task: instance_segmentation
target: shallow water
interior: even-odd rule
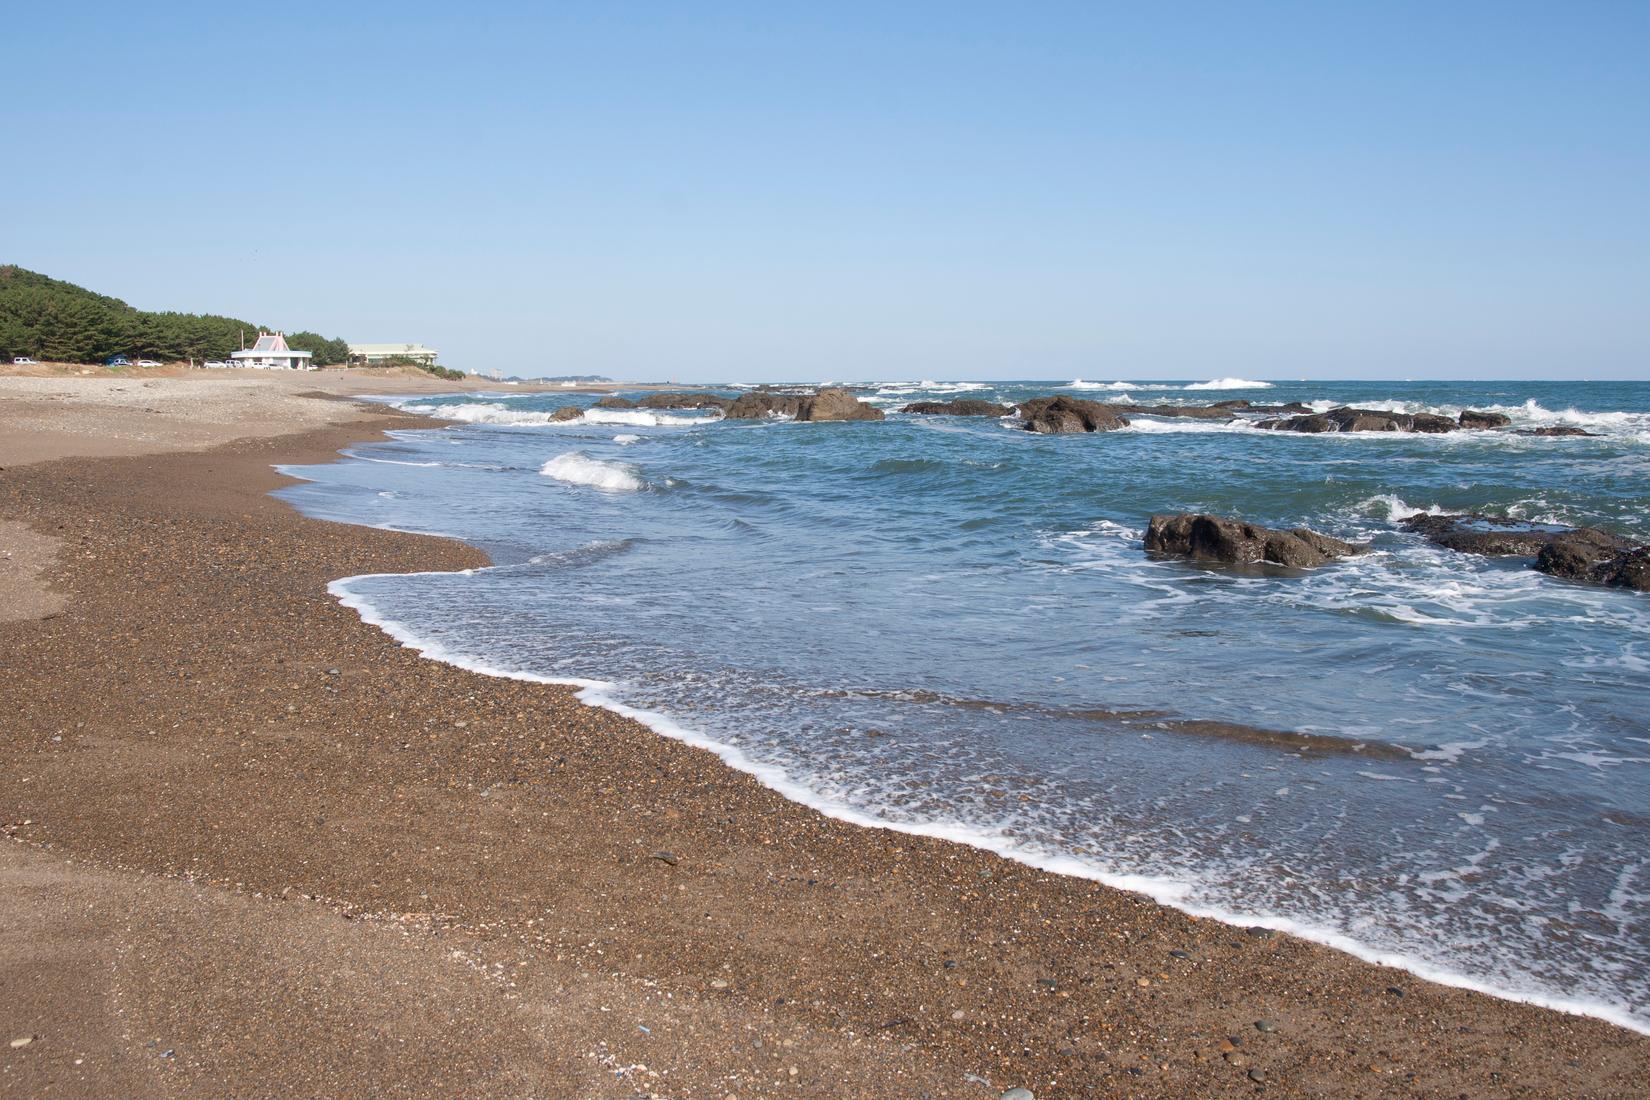
[[[1190,909],[1298,931],[1438,977],[1563,1004],[1650,1029],[1650,597],[1558,583],[1514,561],[1449,553],[1400,530],[1394,521],[1418,510],[1476,510],[1548,523],[1593,524],[1650,541],[1650,383],[1280,383],[1262,390],[1233,381],[1214,391],[1175,383],[871,383],[863,395],[890,411],[911,400],[958,395],[1008,402],[1050,392],[1151,404],[1244,398],[1453,413],[1464,407],[1508,412],[1519,427],[1566,423],[1603,433],[1599,439],[1529,438],[1494,432],[1301,436],[1205,422],[1140,418],[1124,432],[1036,437],[995,420],[893,416],[879,424],[723,423],[701,415],[600,410],[573,423],[550,424],[551,410],[589,397],[490,394],[401,402],[467,423],[359,448],[353,461],[295,471],[310,481],[282,493],[310,515],[459,536],[489,550],[499,567],[467,574],[348,579],[336,591],[401,636],[454,660],[511,673],[602,682],[591,695],[721,750],[794,796],[841,815],[954,836],[1038,863],[1135,887]],[[1372,554],[1306,574],[1241,573],[1146,558],[1140,537],[1152,512],[1205,510],[1373,542]]]

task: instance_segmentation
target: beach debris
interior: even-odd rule
[[[1035,1096],[1032,1091],[1024,1087],[1014,1087],[1002,1093],[999,1100],[1035,1100]]]
[[[660,850],[652,852],[650,858],[667,864],[675,867],[679,862],[678,858],[674,853],[664,850]]]
[[[1266,563],[1295,568],[1315,567],[1335,559],[1365,552],[1366,548],[1332,538],[1303,528],[1281,531],[1229,518],[1199,513],[1151,516],[1144,542],[1145,551],[1236,565],[1252,565]]]
[[[1397,986],[1388,986],[1385,990],[1386,994],[1401,998],[1405,996],[1405,991],[1401,988]]]
[[[711,989],[718,990],[724,990],[729,988],[729,982],[724,979],[719,978],[713,979],[708,983]]]
[[[31,1045],[38,1037],[32,1034],[17,1037],[10,1040],[9,1045],[11,1049],[20,1049]]]

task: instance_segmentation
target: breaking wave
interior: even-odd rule
[[[1212,391],[1262,389],[1272,389],[1274,384],[1264,381],[1249,380],[1232,377],[1223,377],[1204,382],[1189,384],[1183,388],[1190,391]]]
[[[621,464],[595,459],[576,451],[560,455],[546,462],[539,472],[544,476],[570,484],[581,485],[611,492],[634,492],[643,488],[643,482],[631,468]]]

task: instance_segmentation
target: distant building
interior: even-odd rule
[[[381,343],[359,344],[351,343],[348,347],[350,363],[372,366],[396,359],[410,360],[429,365],[434,365],[439,353],[434,349],[415,344],[397,344]]]
[[[253,347],[232,352],[230,365],[237,367],[249,367],[259,369],[281,369],[304,370],[316,369],[312,363],[312,352],[290,349],[281,333],[272,334],[260,332]]]

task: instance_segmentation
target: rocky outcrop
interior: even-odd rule
[[[555,410],[551,417],[553,421],[559,422],[575,420],[582,417],[584,410],[577,406],[565,406]]]
[[[977,416],[998,417],[1005,416],[1011,411],[1010,407],[987,401],[975,399],[961,399],[946,402],[922,401],[906,405],[899,411],[906,413],[926,415]]]
[[[1511,424],[1511,418],[1503,414],[1471,410],[1463,410],[1458,417],[1458,423],[1461,428],[1478,430],[1503,428]]]
[[[1234,399],[1214,403],[1209,407],[1256,413],[1277,414],[1308,414],[1313,411],[1307,406],[1298,402],[1291,402],[1280,404],[1255,404],[1245,399]]]
[[[644,409],[655,410],[716,409],[725,411],[732,404],[734,400],[707,393],[678,393],[672,392],[651,394],[638,401],[636,407]]]
[[[1274,530],[1259,525],[1206,514],[1177,514],[1151,516],[1143,547],[1149,552],[1238,565],[1273,564],[1296,568],[1308,568],[1322,565],[1332,560],[1364,552],[1365,548],[1301,528],[1285,531]]]
[[[1520,429],[1513,432],[1514,435],[1537,437],[1597,437],[1600,433],[1593,433],[1580,428],[1569,426],[1548,426],[1532,429]]]
[[[1650,591],[1650,545],[1616,551],[1603,550],[1593,542],[1561,536],[1550,541],[1541,551],[1535,564],[1537,570],[1558,578],[1594,585],[1629,588],[1641,592]]]
[[[1630,544],[1619,537],[1594,528],[1568,528],[1477,514],[1452,514],[1448,515],[1416,515],[1400,522],[1405,529],[1421,534],[1435,544],[1455,551],[1494,556],[1537,556],[1554,541],[1563,540],[1576,549],[1587,547],[1595,551],[1597,556],[1607,556],[1627,548]]]
[[[1167,418],[1178,418],[1227,421],[1235,419],[1237,414],[1232,408],[1223,405],[1205,406],[1190,406],[1158,405],[1148,406],[1130,405],[1121,407],[1131,414]],[[1120,407],[1107,406],[1116,410]]]
[[[1113,407],[1086,400],[1062,396],[1031,399],[1016,407],[1025,430],[1040,434],[1061,434],[1110,431],[1127,426],[1130,422]]]
[[[724,412],[727,419],[758,419],[771,416],[789,417],[801,421],[879,421],[885,418],[884,412],[857,399],[844,388],[826,388],[811,394],[787,394],[763,391],[747,392],[731,402]]]
[[[636,407],[636,403],[628,399],[614,395],[608,395],[595,402],[595,407],[610,409],[632,409]]]
[[[1262,429],[1310,433],[1356,432],[1397,432],[1442,433],[1456,430],[1459,426],[1457,421],[1449,417],[1423,413],[1413,414],[1360,409],[1342,406],[1324,412],[1262,421],[1256,426]]]

